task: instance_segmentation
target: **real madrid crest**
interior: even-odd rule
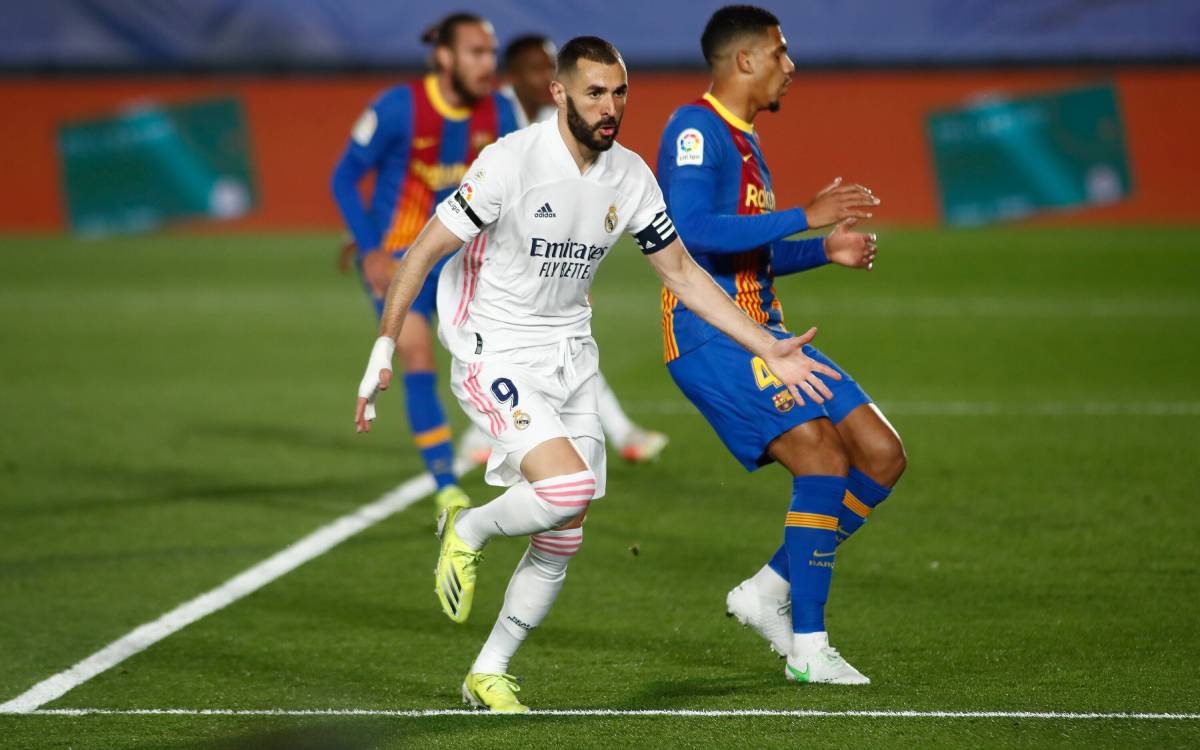
[[[523,430],[530,426],[531,420],[530,416],[526,413],[520,410],[515,410],[512,414],[513,423],[517,430]]]
[[[609,209],[604,221],[606,232],[611,233],[615,231],[618,221],[617,209],[615,205],[610,205]]]

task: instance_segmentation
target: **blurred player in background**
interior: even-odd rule
[[[823,616],[837,547],[860,527],[869,513],[887,497],[907,464],[898,434],[853,379],[814,347],[804,346],[806,354],[839,370],[842,379],[830,382],[833,399],[798,401],[764,362],[712,327],[664,288],[663,318],[666,361],[672,378],[710,422],[726,446],[749,471],[777,461],[793,475],[791,504],[785,522],[783,544],[763,569],[728,593],[727,611],[766,638],[787,661],[785,674],[789,680],[864,685],[870,681],[830,647]],[[713,75],[710,92],[673,113],[661,138],[657,174],[677,229],[697,260],[756,322],[779,339],[790,338],[773,285],[774,277],[833,263],[870,270],[876,253],[875,236],[851,231],[879,201],[865,188],[833,182],[808,205],[776,212],[771,180],[752,123],[759,111],[777,111],[794,69],[776,16],[754,6],[729,6],[714,13],[703,32],[702,49]],[[791,241],[784,238],[800,231],[837,224],[828,237]]]
[[[514,106],[519,127],[555,118],[557,111],[549,87],[554,75],[557,50],[552,40],[545,36],[531,34],[521,36],[511,41],[504,50],[503,65],[506,76],[506,82],[499,91],[511,100]]]
[[[389,290],[380,330],[358,391],[355,419],[359,432],[369,431],[378,393],[389,386],[395,340],[430,268],[466,243],[448,265],[438,294],[439,334],[453,356],[451,384],[466,414],[491,434],[494,448],[486,478],[507,490],[480,508],[448,507],[438,527],[442,542],[434,584],[445,614],[458,623],[469,617],[483,547],[493,538],[530,536],[529,547],[512,575],[497,622],[462,684],[463,700],[501,712],[526,712],[508,665],[529,632],[542,622],[562,588],[568,565],[583,543],[583,522],[591,503],[604,495],[606,457],[595,397],[599,354],[590,332],[592,309],[587,296],[597,269],[624,233],[629,233],[667,287],[712,325],[762,357],[796,393],[827,390],[815,373],[838,374],[800,351],[816,330],[790,341],[778,340],[748,318],[690,257],[675,231],[652,173],[639,156],[616,143],[628,91],[626,68],[614,46],[594,36],[571,39],[560,51],[554,87],[558,118],[517,131],[482,152],[457,192],[441,203],[401,264]]]
[[[350,141],[331,178],[333,194],[357,246],[355,264],[377,314],[382,315],[384,295],[397,263],[426,222],[437,204],[457,188],[469,165],[485,146],[518,127],[510,100],[494,92],[497,44],[492,24],[477,15],[460,13],[448,16],[425,33],[423,40],[432,45],[432,72],[417,82],[399,85],[382,93],[353,126]],[[438,278],[445,260],[432,269],[397,340],[410,427],[424,463],[437,482],[437,509],[470,503],[457,483],[449,423],[437,392],[432,321],[435,312]],[[375,174],[374,192],[368,207],[361,203],[358,183],[372,170]]]
[[[518,37],[508,44],[502,56],[507,82],[500,90],[513,103],[519,127],[556,118],[557,110],[549,88],[555,72],[556,47],[547,36],[532,34]],[[602,425],[607,438],[627,461],[642,462],[655,459],[667,445],[669,439],[664,434],[642,428],[634,423],[624,411],[602,373],[598,373],[598,389],[599,411]]]

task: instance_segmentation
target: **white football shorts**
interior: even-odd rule
[[[497,486],[512,486],[524,480],[520,470],[521,461],[536,446],[548,440],[561,437],[569,438],[597,479],[596,499],[605,493],[606,461],[605,444],[597,407],[599,354],[596,343],[591,336],[566,339],[554,344],[504,351],[485,355],[476,362],[464,362],[454,357],[451,367],[451,388],[465,413],[491,440],[493,450],[484,476],[488,483]]]

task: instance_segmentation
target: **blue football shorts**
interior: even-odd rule
[[[817,418],[826,417],[836,424],[857,407],[872,401],[852,377],[815,347],[807,345],[802,348],[806,355],[835,369],[842,375],[841,381],[821,376],[835,397],[821,406],[806,396],[800,405],[763,362],[727,336],[719,333],[703,345],[682,355],[668,364],[669,373],[684,394],[708,420],[725,446],[747,470],[752,471],[774,461],[767,453],[768,444],[792,428]],[[778,339],[791,338],[794,334],[771,331]]]

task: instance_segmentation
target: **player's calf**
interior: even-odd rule
[[[510,660],[530,633],[542,623],[563,585],[569,562],[580,550],[583,540],[583,528],[573,521],[568,527],[531,535],[529,547],[517,566],[506,591],[503,605],[494,627],[464,682],[464,698],[473,705],[499,712],[518,712],[526,710],[513,694],[518,688],[507,674]]]
[[[838,543],[842,543],[863,526],[871,512],[889,497],[892,489],[907,467],[907,457],[899,435],[874,404],[866,404],[854,410],[838,424],[838,430],[848,450],[852,467],[848,472],[846,493],[839,514]]]

